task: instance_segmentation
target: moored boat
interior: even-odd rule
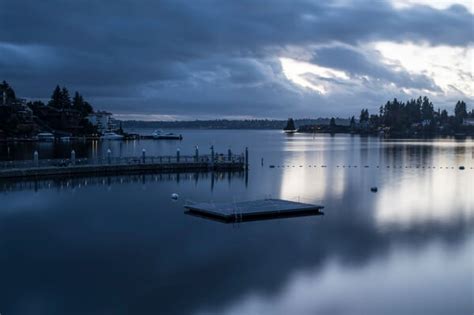
[[[122,135],[120,135],[114,132],[110,131],[109,132],[105,132],[101,137],[102,140],[121,140],[125,137]]]
[[[159,130],[155,130],[152,134],[153,139],[168,140],[182,140],[182,138],[183,138],[181,134],[167,133],[163,133],[163,131]]]
[[[42,133],[38,133],[36,137],[38,141],[43,142],[53,142],[55,138],[53,134],[49,132],[40,132]]]

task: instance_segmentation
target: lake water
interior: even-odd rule
[[[79,157],[103,156],[109,147],[116,156],[140,155],[144,147],[148,154],[174,154],[179,146],[182,154],[193,154],[195,144],[205,154],[213,144],[217,151],[225,153],[229,147],[235,152],[242,152],[247,145],[250,153],[250,169],[248,174],[174,174],[45,180],[40,182],[0,182],[0,311],[1,315],[28,314],[283,314],[474,314],[474,140],[383,140],[346,135],[285,135],[278,131],[219,131],[197,130],[183,132],[184,141],[145,141],[54,144],[21,144],[0,146],[0,159],[30,159],[35,148],[43,158],[68,156],[72,147]],[[323,204],[325,215],[232,224],[225,224],[183,214],[186,201],[222,201],[262,199],[266,197],[279,198]],[[181,197],[175,202],[169,196],[177,192]],[[372,186],[378,187],[378,193],[369,191]]]

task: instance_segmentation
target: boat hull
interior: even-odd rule
[[[153,139],[162,140],[182,140],[182,136],[180,135],[159,135],[157,136],[153,136]]]

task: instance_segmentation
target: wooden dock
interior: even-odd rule
[[[186,213],[192,215],[227,223],[243,222],[260,220],[315,215],[321,215],[325,214],[321,210],[324,206],[277,199],[264,199],[252,201],[221,203],[193,203],[185,205]]]
[[[180,156],[179,151],[176,156],[152,156],[130,157],[109,157],[101,159],[75,159],[75,155],[70,159],[41,160],[37,159],[29,161],[12,161],[0,163],[0,179],[19,178],[37,178],[57,176],[69,176],[114,175],[142,173],[194,172],[223,171],[228,172],[243,171],[248,167],[247,158],[248,155],[235,155],[230,153],[224,156],[215,154],[209,155]]]

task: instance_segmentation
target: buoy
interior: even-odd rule
[[[180,197],[179,196],[177,193],[173,193],[172,195],[171,193],[171,199],[176,200]]]
[[[371,189],[371,192],[377,192],[378,190],[378,188],[376,187],[371,187],[370,191]]]
[[[275,166],[273,165],[268,166],[271,168],[275,168]]]
[[[460,170],[464,170],[466,168],[464,166],[460,166],[459,168]]]

